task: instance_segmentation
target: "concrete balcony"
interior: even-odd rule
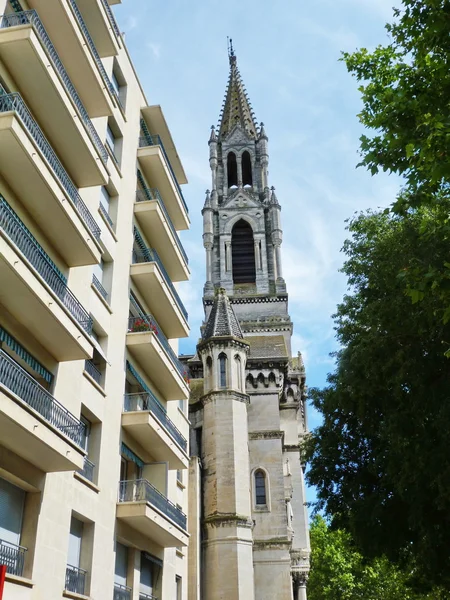
[[[96,46],[75,0],[57,0],[50,2],[46,0],[28,0],[29,7],[36,10],[72,82],[79,93],[83,103],[91,117],[111,116],[114,108],[114,90],[102,62]],[[92,0],[91,5],[96,4],[99,0]]]
[[[135,358],[166,400],[188,399],[189,395],[188,381],[189,377],[187,368],[180,362],[164,335],[159,326],[151,315],[147,315],[140,317],[134,317],[129,319],[128,333],[126,337],[127,348],[131,355]]]
[[[0,437],[3,446],[37,467],[44,472],[70,471],[82,468],[85,454],[81,446],[83,442],[85,426],[63,406],[27,372],[8,356],[4,351],[0,350]]]
[[[188,258],[175,229],[160,194],[158,190],[145,188],[136,192],[136,200],[134,210],[135,216],[142,230],[148,239],[151,239],[154,247],[157,251],[166,269],[169,276],[172,281],[183,281],[189,279]]]
[[[0,95],[0,174],[19,198],[42,231],[69,266],[76,266],[98,264],[101,256],[100,237],[100,229],[92,215],[82,200],[76,187],[70,178],[19,94]]]
[[[119,51],[119,47],[120,31],[107,0],[77,0],[77,4],[100,57],[107,57],[117,55]]]
[[[189,222],[188,209],[161,139],[159,135],[147,135],[139,138],[139,146],[137,156],[142,170],[149,185],[158,189],[164,200],[167,210],[174,225],[177,230],[184,230],[189,228]]]
[[[32,10],[3,16],[0,23],[0,58],[9,70],[15,74],[15,79],[29,106],[78,187],[103,185],[108,181],[107,164],[107,152],[91,121],[85,108],[36,12]]]
[[[0,282],[0,302],[27,330],[33,336],[59,361],[64,361],[91,358],[93,353],[93,347],[89,336],[92,329],[92,319],[67,286],[65,279],[48,256],[1,195],[0,196]]]
[[[144,247],[141,251],[136,248],[133,252],[133,262],[130,273],[133,282],[136,286],[161,326],[166,336],[171,339],[189,336],[188,314],[158,254],[155,250]]]
[[[126,394],[124,400],[124,410],[122,414],[122,427],[147,451],[153,456],[156,461],[167,461],[170,469],[188,469],[187,441],[168,416],[165,409],[153,394],[146,392],[131,394]]]
[[[117,506],[117,518],[123,521],[133,528],[138,530],[163,548],[188,546],[188,535],[186,529],[186,515],[145,479],[120,482],[119,491],[119,500]]]

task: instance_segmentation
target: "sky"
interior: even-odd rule
[[[239,69],[258,121],[263,121],[269,140],[269,185],[274,185],[282,208],[283,244],[282,248],[283,268],[288,290],[290,315],[294,323],[293,352],[301,351],[305,361],[308,387],[322,387],[334,365],[329,353],[336,349],[332,315],[346,290],[346,279],[338,271],[344,260],[340,250],[346,237],[345,221],[357,211],[387,206],[394,200],[399,184],[397,179],[384,175],[372,176],[361,168],[357,169],[359,138],[363,131],[356,117],[362,106],[357,83],[339,60],[342,51],[351,51],[361,47],[372,48],[388,40],[384,25],[392,17],[392,0],[171,0],[124,0],[113,10],[150,104],[161,104],[189,180],[182,190],[190,211],[191,229],[179,235],[190,259],[191,280],[179,286],[181,296],[189,313],[191,336],[180,342],[180,353],[194,353],[203,316],[202,296],[205,274],[205,257],[202,242],[202,210],[206,189],[211,187],[208,146],[211,125],[217,124],[228,77],[227,35],[232,37]],[[309,427],[314,428],[320,421],[319,415],[309,408]],[[314,500],[314,490],[308,490],[308,500]]]

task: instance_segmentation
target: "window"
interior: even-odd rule
[[[181,469],[177,469],[177,482],[183,484],[183,474]]]
[[[253,186],[252,177],[252,171],[251,158],[249,152],[245,151],[242,155],[242,176],[243,186]]]
[[[6,543],[19,546],[20,542],[22,527],[23,513],[26,495],[25,491],[5,480],[0,478],[0,539]],[[2,550],[0,546],[0,564],[3,564],[1,558],[6,558],[2,556]]]
[[[111,82],[113,86],[115,94],[120,106],[124,111],[126,103],[127,87],[126,81],[120,68],[116,60],[115,59],[111,76]]]
[[[72,516],[70,526],[68,554],[66,572],[65,589],[76,594],[84,595],[85,591],[86,577],[86,571],[80,568],[81,555],[82,549],[82,543],[84,528],[84,523]]]
[[[160,597],[160,583],[162,567],[162,561],[146,552],[141,552],[140,586],[140,592],[144,598],[152,598]]]
[[[180,410],[184,415],[185,407],[185,401],[182,399],[178,401],[178,406]]]
[[[108,191],[105,186],[102,186],[101,188],[100,203],[109,215],[110,201],[111,203],[111,197]]]
[[[119,586],[126,586],[127,582],[128,560],[128,548],[122,544],[116,541],[115,571],[114,576],[114,581],[115,585]]]
[[[109,148],[114,155],[115,150],[116,138],[114,134],[109,125],[107,126],[106,135],[106,142],[109,147]]]
[[[255,283],[256,276],[255,253],[253,231],[249,223],[241,218],[234,226],[232,230],[232,260],[233,282],[237,284],[248,283]]]
[[[212,358],[208,355],[206,362],[206,388],[207,390],[211,389],[213,384],[212,379]]]
[[[227,385],[227,372],[226,374],[227,366],[227,358],[225,354],[222,352],[219,356],[219,383],[220,387],[225,388]]]
[[[182,600],[182,579],[180,576],[176,576],[176,600]]]
[[[266,477],[263,471],[259,469],[255,472],[254,476],[255,488],[255,503],[257,507],[267,506],[266,487]]]
[[[233,151],[228,154],[227,161],[228,187],[236,186],[238,185],[237,170],[237,165],[236,156]]]
[[[237,386],[238,390],[242,391],[242,375],[241,360],[239,356],[240,355],[235,355],[235,364],[237,380]]]

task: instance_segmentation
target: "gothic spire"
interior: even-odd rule
[[[227,337],[229,336],[243,339],[243,333],[227,295],[223,288],[218,288],[212,309],[203,334],[203,340],[207,340],[214,337]]]
[[[230,40],[229,47],[229,54],[230,72],[219,124],[219,134],[222,139],[228,135],[233,129],[239,123],[245,132],[253,138],[257,139],[257,127],[253,112],[237,65],[237,61],[232,44],[232,40]]]

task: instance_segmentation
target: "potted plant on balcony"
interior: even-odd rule
[[[152,323],[142,318],[134,320],[131,324],[129,330],[130,333],[141,332],[147,332],[152,331],[156,336],[159,333],[157,327]]]

